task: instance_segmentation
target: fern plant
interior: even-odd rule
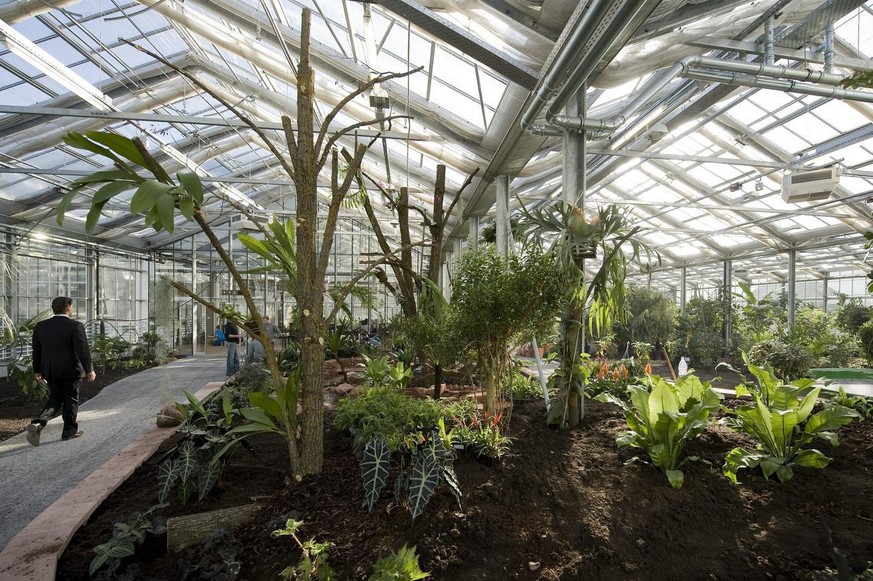
[[[372,574],[368,577],[369,581],[416,581],[427,578],[429,574],[421,570],[418,561],[418,557],[415,553],[415,547],[408,547],[404,545],[397,551],[393,552],[387,556],[379,558],[375,564]]]

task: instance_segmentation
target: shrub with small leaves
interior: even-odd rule
[[[370,576],[368,581],[415,581],[427,578],[429,574],[421,570],[418,561],[418,557],[415,553],[415,546],[411,547],[404,545],[399,550],[378,559]]]

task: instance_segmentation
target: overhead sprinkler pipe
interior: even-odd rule
[[[593,0],[578,21],[569,38],[539,82],[530,104],[522,116],[521,127],[526,130],[532,131],[534,127],[534,122],[547,103],[556,95],[565,77],[577,58],[579,53],[590,40],[597,27],[598,23],[603,19],[611,5],[612,0]]]
[[[566,105],[575,95],[586,82],[591,73],[611,48],[615,41],[640,12],[647,9],[652,2],[627,0],[610,21],[605,30],[585,56],[575,67],[567,80],[557,94],[546,112],[546,120],[551,124],[553,118],[563,112]]]
[[[823,87],[813,84],[797,85],[795,81],[803,83],[817,83],[837,86],[845,77],[841,75],[806,69],[795,69],[784,66],[699,56],[688,56],[675,63],[661,74],[655,77],[644,86],[633,100],[619,113],[609,118],[584,118],[576,116],[555,115],[549,122],[563,128],[594,133],[596,137],[605,137],[619,129],[655,95],[677,77],[683,77],[738,85],[774,88],[778,90],[788,91],[795,90],[783,87],[794,86],[805,88],[819,88],[821,92],[806,92],[809,94],[827,96],[846,95],[839,98],[867,101],[871,93],[840,89],[836,87]],[[705,79],[690,74],[692,70],[698,75],[704,75],[708,72],[697,70],[701,68],[712,69],[716,71],[754,76],[754,78],[771,77],[770,83],[764,83],[769,79],[760,79],[760,83],[753,85],[730,81],[733,77],[742,78],[738,75],[720,75],[713,73],[713,77]],[[774,79],[788,79],[781,82]]]
[[[793,81],[761,78],[748,75],[721,73],[691,69],[684,76],[691,79],[749,87],[753,87],[805,94],[835,99],[852,100],[873,103],[873,92],[827,86],[800,83]]]
[[[829,22],[826,27],[824,41],[825,39],[824,54],[824,69],[826,73],[832,73],[834,65],[833,61],[834,57],[834,36],[835,34],[833,22]]]

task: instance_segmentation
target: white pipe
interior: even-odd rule
[[[834,36],[835,34],[833,22],[828,22],[825,32],[824,63],[824,71],[832,74],[834,65],[833,61],[834,59]]]
[[[530,104],[523,114],[521,124],[522,129],[529,130],[533,125],[535,120],[544,107],[556,94],[564,78],[580,52],[588,42],[597,29],[597,25],[603,18],[611,5],[611,0],[593,0],[591,4],[580,18],[568,39],[539,82]]]
[[[586,118],[557,115],[550,121],[555,125],[565,128],[593,132],[601,136],[613,133],[625,124],[629,118],[642,108],[653,96],[677,77],[699,78],[688,75],[693,67],[701,67],[734,73],[746,73],[750,75],[789,79],[792,83],[796,81],[837,85],[843,80],[845,76],[806,69],[795,69],[784,66],[699,56],[688,56],[675,63],[660,75],[652,78],[639,92],[637,96],[619,113],[609,118]],[[833,94],[846,93],[844,98],[864,101],[870,93],[840,90]],[[806,93],[829,95],[829,88],[823,87],[824,93]],[[784,90],[781,85],[773,85],[780,90]],[[801,85],[801,87],[814,87],[817,85]],[[763,83],[758,85],[746,85],[764,87]],[[856,98],[850,95],[861,96]]]
[[[42,0],[14,0],[0,7],[0,19],[10,24],[14,24],[42,14],[53,9],[62,8],[79,2],[79,0],[58,0],[54,1]]]
[[[774,55],[774,41],[773,20],[772,15],[765,20],[765,40],[764,63],[770,65],[775,62]]]
[[[818,85],[804,84],[789,80],[765,79],[735,73],[731,74],[690,69],[684,76],[693,79],[726,84],[777,90],[784,92],[792,92],[836,99],[845,99],[873,103],[873,92]]]

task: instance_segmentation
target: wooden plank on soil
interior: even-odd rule
[[[232,530],[248,521],[261,507],[257,504],[250,504],[202,513],[169,518],[167,522],[167,546],[168,552],[175,552],[192,545],[200,544],[212,531],[219,529]]]

